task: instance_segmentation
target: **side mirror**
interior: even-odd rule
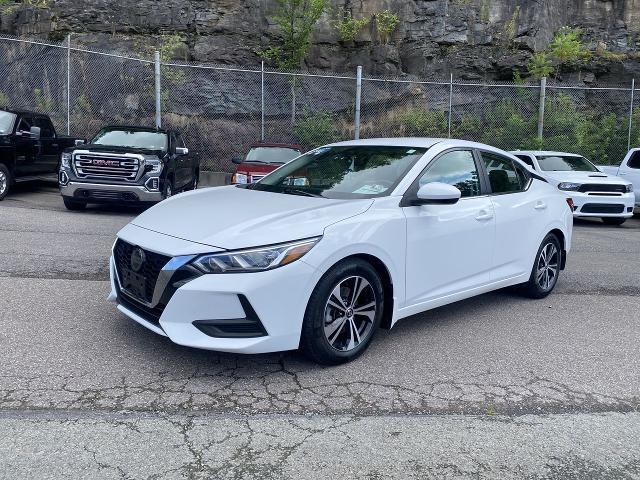
[[[41,133],[41,128],[39,127],[33,126],[30,128],[30,132],[29,132],[32,139],[36,139],[36,140],[40,139]]]
[[[462,195],[460,190],[456,187],[448,184],[437,182],[432,182],[424,185],[418,190],[416,198],[412,200],[411,204],[414,205],[438,205],[454,204],[458,202]]]
[[[189,149],[185,147],[176,147],[175,151],[177,156],[178,155],[182,156],[184,155],[188,155],[189,151]]]
[[[238,165],[243,163],[242,159],[238,157],[234,157],[233,159],[232,157],[232,163],[236,164]]]
[[[86,143],[86,140],[82,139],[78,139],[74,140],[74,146],[78,146],[83,145]]]

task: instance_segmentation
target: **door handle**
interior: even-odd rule
[[[478,215],[474,218],[478,221],[485,221],[490,220],[493,218],[493,214],[490,213],[484,210],[481,210]]]
[[[544,202],[539,202],[535,205],[534,209],[539,210],[544,210],[548,207],[547,206]]]

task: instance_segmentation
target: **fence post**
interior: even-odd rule
[[[629,121],[628,140],[628,144],[627,151],[631,150],[631,143],[633,123],[634,102],[635,90],[635,79],[633,77],[631,87],[631,95],[630,108]]]
[[[546,88],[547,78],[542,76],[540,84],[540,98],[538,120],[538,137],[542,142],[544,127],[545,108],[546,96]]]
[[[448,138],[451,138],[452,117],[452,113],[453,91],[453,75],[451,72],[450,76],[449,95],[449,103],[448,124]]]
[[[155,51],[154,61],[155,65],[155,118],[156,128],[161,128],[162,123],[161,120],[161,78],[160,53],[159,51]]]
[[[356,85],[356,92],[355,107],[354,130],[354,139],[356,140],[360,139],[360,125],[361,103],[362,81],[362,66],[357,66]]]
[[[262,61],[261,66],[261,141],[265,141],[265,76],[264,61]]]
[[[66,104],[67,110],[67,117],[66,121],[67,125],[67,135],[70,135],[70,109],[71,101],[70,103],[71,87],[70,82],[71,74],[70,76],[71,62],[71,34],[68,34],[67,37],[67,86],[66,84],[67,90],[66,94],[67,106]]]

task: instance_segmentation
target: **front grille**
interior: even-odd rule
[[[144,277],[144,294],[141,300],[148,303],[152,301],[155,287],[158,276],[163,267],[171,260],[171,257],[166,256],[143,249],[146,259],[137,273]],[[130,244],[119,239],[116,243],[113,251],[115,264],[120,281],[123,282],[123,274],[124,270],[132,270],[131,265],[131,256],[136,246]],[[121,285],[128,295],[132,295],[127,289],[127,285]]]
[[[601,192],[622,193],[626,193],[626,186],[619,184],[584,184],[580,186],[578,191],[583,193],[590,192]]]
[[[135,181],[138,175],[141,164],[141,158],[132,156],[125,156],[88,153],[78,153],[74,155],[74,160],[73,164],[76,175],[80,178],[87,179],[129,181]]]
[[[251,182],[253,183],[257,182],[263,178],[264,178],[265,175],[252,175],[251,178]]]
[[[128,202],[135,202],[139,200],[139,198],[135,193],[127,192],[104,190],[81,189],[76,191],[74,195],[75,197],[87,200],[105,201]]]
[[[583,213],[606,214],[618,214],[623,213],[625,209],[624,205],[608,204],[600,204],[590,203],[583,206],[580,211]]]

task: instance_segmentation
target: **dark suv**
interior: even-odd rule
[[[191,157],[179,133],[172,130],[127,126],[109,126],[102,129],[89,143],[65,150],[62,155],[59,177],[59,183],[65,206],[72,211],[85,208],[88,203],[106,203],[129,204],[158,202],[178,192],[197,188],[199,177],[199,162]]]

